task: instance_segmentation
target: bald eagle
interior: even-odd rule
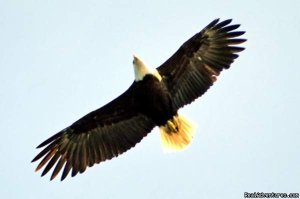
[[[138,56],[134,56],[133,62],[135,79],[129,88],[121,95],[101,108],[91,112],[43,142],[37,148],[46,147],[31,161],[34,162],[42,158],[35,171],[45,166],[42,177],[55,165],[51,177],[52,181],[62,169],[61,180],[64,180],[71,170],[72,177],[85,171],[87,167],[92,167],[93,165],[118,156],[136,145],[155,127],[159,127],[163,145],[168,150],[180,150],[188,146],[193,136],[194,128],[191,122],[177,112],[184,105],[189,104],[197,98],[203,95],[213,84],[223,69],[228,69],[233,61],[238,57],[237,53],[245,49],[236,45],[243,43],[246,39],[238,38],[246,32],[236,30],[240,25],[231,25],[231,19],[220,22],[217,18],[184,43],[172,56],[156,69],[149,68]]]

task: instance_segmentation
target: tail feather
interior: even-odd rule
[[[181,115],[177,115],[170,119],[164,126],[160,126],[160,133],[161,135],[162,145],[165,151],[176,151],[185,149],[190,143],[193,137],[195,130],[194,124],[188,120],[188,119]]]

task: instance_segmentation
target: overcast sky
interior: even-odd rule
[[[168,199],[197,198],[213,199],[218,198],[235,199],[244,197],[244,192],[300,192],[300,152],[299,148],[300,134],[300,65],[299,61],[300,31],[300,1],[199,1],[120,1],[116,4],[109,0],[65,1],[34,1],[0,0],[0,125],[1,139],[0,194],[1,198],[70,198],[74,199],[91,198],[164,198]],[[182,152],[166,154],[162,150],[158,128],[133,149],[115,159],[100,164],[88,169],[85,173],[61,182],[57,179],[49,182],[50,175],[40,179],[41,172],[35,173],[36,163],[29,163],[39,151],[35,147],[50,136],[64,128],[87,113],[107,103],[127,89],[133,80],[132,54],[136,53],[152,67],[157,67],[176,51],[181,44],[194,34],[199,31],[215,18],[233,18],[233,22],[242,24],[240,29],[248,32],[243,36],[248,40],[243,51],[230,69],[222,73],[215,85],[202,97],[192,104],[183,108],[181,112],[197,124],[197,133],[190,147]]]

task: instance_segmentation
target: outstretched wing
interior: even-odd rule
[[[171,93],[174,101],[175,107],[178,108],[190,103],[205,93],[214,82],[223,69],[228,69],[233,61],[238,57],[237,53],[245,49],[236,45],[246,41],[245,39],[237,38],[245,33],[244,31],[234,31],[241,25],[229,25],[232,20],[230,19],[219,23],[219,19],[215,19],[201,31],[193,36],[180,47],[174,55],[170,57],[167,61],[157,68],[158,71],[163,78]]]
[[[87,167],[90,167],[97,163],[113,158],[133,147],[154,128],[155,124],[145,116],[139,113],[136,109],[131,86],[127,91],[117,98],[103,107],[88,114],[74,123],[70,126],[51,137],[39,145],[37,148],[45,147],[32,161],[36,161],[43,157],[36,170],[40,169],[46,164],[42,174],[43,177],[54,165],[56,165],[51,176],[51,180],[63,169],[61,180],[64,180],[72,168],[72,177],[76,175],[78,172],[81,173],[85,171]]]

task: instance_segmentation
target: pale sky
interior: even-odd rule
[[[244,192],[300,192],[300,151],[299,147],[300,135],[299,103],[300,99],[300,65],[299,61],[300,31],[300,1],[198,1],[120,1],[116,3],[107,0],[67,1],[33,1],[1,0],[0,5],[0,123],[1,139],[0,194],[1,198],[106,198],[162,198],[166,199],[199,198],[212,199],[217,198],[236,199],[244,197]],[[34,149],[38,144],[89,112],[100,107],[116,97],[128,88],[133,80],[132,54],[136,53],[152,67],[157,67],[175,52],[181,44],[216,18],[226,19],[233,18],[233,23],[241,24],[240,30],[246,31],[244,38],[249,39],[245,45],[246,49],[227,71],[223,72],[214,86],[203,96],[192,104],[179,111],[197,124],[197,132],[190,147],[182,152],[167,154],[162,150],[158,129],[156,129],[134,148],[117,158],[89,168],[85,173],[61,182],[57,179],[49,182],[50,175],[40,178],[41,172],[34,173],[37,163],[29,163],[40,150]]]

